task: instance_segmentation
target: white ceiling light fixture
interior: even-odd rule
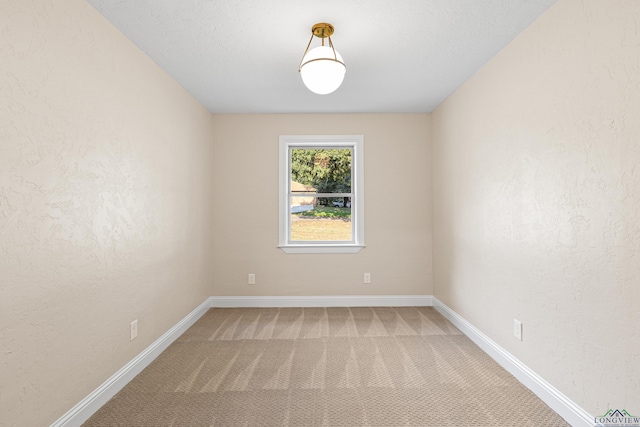
[[[346,67],[342,57],[335,49],[330,36],[334,33],[334,28],[331,24],[325,23],[317,23],[312,28],[312,35],[305,51],[299,67],[299,72],[306,87],[314,93],[323,95],[334,92],[342,83],[346,71]],[[323,44],[309,51],[310,46],[314,36],[321,38]],[[328,46],[325,45],[325,38],[328,38]]]

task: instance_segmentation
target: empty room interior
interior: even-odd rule
[[[414,327],[460,344],[459,352],[479,348],[479,357],[504,368],[499,381],[514,380],[569,426],[609,425],[617,412],[629,426],[640,425],[640,144],[640,0],[339,1],[303,2],[212,1],[0,0],[0,426],[81,426],[147,367],[159,370],[170,351],[199,337],[219,355],[224,345],[257,345],[269,313],[293,318],[275,351],[322,342],[330,365],[329,334],[351,339],[351,349],[372,342],[359,322],[368,315],[390,345],[404,346],[422,386],[401,393],[390,378],[387,391],[402,402],[433,399],[429,363],[407,343],[439,337],[415,337]],[[310,202],[288,190],[293,179],[291,150],[304,152],[309,147],[339,147],[350,155],[349,189],[321,191],[302,182]],[[342,84],[330,94],[313,93],[298,72],[307,44],[324,43],[327,33],[312,35],[312,25],[332,23],[329,50],[340,51],[346,70]],[[500,404],[500,398],[484,405],[485,396],[464,394],[466,379],[450,377],[442,383],[461,395],[456,415],[433,409],[434,425],[482,425],[480,418],[500,424],[500,414],[480,415],[478,409]],[[376,403],[353,415],[343,404],[344,420],[326,404],[317,424],[296,422],[291,408],[272,415],[287,425],[414,425],[405,413],[402,421],[375,421]],[[348,225],[344,244],[297,240],[292,229],[320,213],[348,212],[349,219],[326,220]],[[279,389],[289,365],[251,391],[302,399],[305,393]],[[246,337],[203,329],[225,313],[238,317],[234,329],[244,325]],[[270,425],[258,408],[238,406],[243,425]],[[345,359],[353,383],[365,377],[365,361]],[[326,312],[347,316],[342,331],[334,330]],[[291,220],[294,199],[310,209]],[[348,396],[349,382],[336,385],[335,396]],[[536,425],[535,416],[522,410],[523,425]],[[303,333],[312,316],[320,316],[316,328]],[[227,425],[212,412],[208,425]],[[426,355],[444,366],[457,361]],[[250,369],[264,369],[264,357]],[[385,333],[393,320],[394,338]],[[181,425],[176,417],[162,425]]]

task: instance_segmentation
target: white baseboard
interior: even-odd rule
[[[50,427],[76,427],[81,425],[155,359],[173,342],[200,318],[211,307],[208,298],[195,309],[112,376],[55,422]]]
[[[434,297],[432,306],[498,363],[515,377],[569,423],[575,427],[594,427],[594,418],[583,409],[558,390],[496,343],[453,310]]]
[[[211,307],[223,308],[240,307],[363,307],[424,306],[433,306],[433,297],[430,295],[386,295],[378,296],[360,295],[358,296],[227,296],[209,297]]]

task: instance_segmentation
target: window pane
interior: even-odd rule
[[[351,201],[349,197],[324,198],[292,196],[290,204],[290,241],[352,241],[351,208]]]
[[[291,178],[290,189],[293,194],[301,192],[314,193],[350,193],[352,184],[352,148],[317,149],[291,148]]]

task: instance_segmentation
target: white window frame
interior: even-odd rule
[[[279,243],[278,247],[287,253],[356,253],[365,247],[364,240],[364,181],[363,158],[363,135],[281,135],[279,142]],[[290,148],[318,149],[341,148],[352,148],[352,186],[351,191],[353,195],[351,200],[352,240],[348,242],[324,241],[308,241],[302,242],[290,241],[290,201],[291,193],[290,184],[291,180],[290,175],[291,163]]]

